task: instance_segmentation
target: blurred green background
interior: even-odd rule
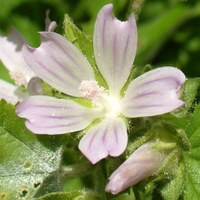
[[[175,66],[181,68],[188,77],[195,77],[200,76],[200,64],[199,60],[200,56],[200,0],[145,0],[116,0],[110,1],[106,0],[0,0],[0,35],[7,35],[13,26],[17,28],[31,45],[38,45],[39,43],[38,31],[44,30],[45,11],[50,8],[50,18],[59,24],[57,31],[62,33],[62,22],[65,13],[68,13],[77,25],[87,33],[92,35],[96,16],[100,8],[104,5],[110,2],[114,3],[114,12],[121,20],[126,19],[131,10],[135,10],[135,13],[139,13],[138,22],[139,37],[137,54],[136,59],[134,64],[138,67],[148,64],[152,65],[152,67],[165,66]],[[2,64],[0,64],[0,78],[9,79],[7,71],[4,68]]]

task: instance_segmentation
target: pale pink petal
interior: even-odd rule
[[[118,94],[126,82],[129,75],[130,75],[130,71],[135,57],[137,44],[137,30],[135,18],[132,14],[127,21],[121,21],[116,18],[113,14],[112,10],[113,6],[112,4],[108,4],[101,9],[97,17],[96,23],[95,25],[93,41],[94,41],[94,51],[96,60],[98,67],[108,84],[110,89],[111,93]]]
[[[10,72],[11,78],[15,81],[20,83],[17,85],[26,85],[30,79],[34,76],[34,74],[31,70],[26,64],[22,55],[22,45],[23,45],[25,41],[19,33],[18,33],[14,28],[8,37],[4,37],[0,36],[0,59],[5,66]],[[19,78],[17,76],[19,75],[24,77],[19,77],[20,80],[14,80]]]
[[[122,114],[127,117],[139,117],[152,116],[166,113],[178,108],[184,104],[184,102],[178,99],[180,90],[184,83],[186,79],[184,74],[178,69],[173,67],[161,67],[163,68],[158,68],[145,73],[132,81],[130,84],[122,101]]]
[[[32,96],[24,101],[17,107],[16,112],[18,116],[27,119],[26,124],[27,128],[33,132],[37,134],[60,134],[78,131],[83,129],[87,127],[96,117],[97,113],[95,109],[88,108],[81,105],[71,100],[59,99],[53,97],[43,96],[37,95],[39,96]]]
[[[74,96],[81,97],[79,87],[82,80],[94,80],[94,74],[90,65],[85,57],[81,53],[73,44],[69,42],[62,36],[56,33],[50,32],[42,32],[41,35],[41,45],[37,48],[33,48],[26,46],[23,47],[23,53],[25,60],[29,66],[36,74],[39,77],[48,83],[55,88],[67,94]]]
[[[109,182],[106,187],[106,191],[111,193],[113,194],[117,194],[131,186],[135,185],[136,184],[140,181],[156,173],[163,164],[166,157],[164,153],[156,151],[156,150],[152,148],[155,143],[156,142],[148,142],[140,147],[118,168],[113,173],[109,178]]]
[[[84,155],[94,164],[98,162],[100,160],[108,156],[109,155],[114,157],[118,156],[123,153],[127,145],[127,131],[125,123],[122,118],[106,118],[100,123],[96,125],[89,129],[85,136],[84,135],[79,144],[79,148]]]
[[[15,90],[18,88],[16,86],[9,83],[5,81],[1,80],[0,81],[0,100],[3,99],[9,103],[13,104],[14,106],[19,100],[18,96],[15,94]]]

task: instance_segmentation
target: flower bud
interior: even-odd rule
[[[42,83],[41,79],[37,77],[33,77],[29,82],[27,88],[30,96],[31,95],[39,95],[43,93],[42,88]]]
[[[131,186],[136,184],[140,181],[152,175],[158,171],[162,165],[166,157],[165,154],[158,151],[153,148],[154,143],[156,142],[149,142],[147,143],[146,143],[140,147],[115,171],[112,174],[109,179],[109,182],[106,187],[106,192],[111,192],[112,194],[116,194],[122,191]]]

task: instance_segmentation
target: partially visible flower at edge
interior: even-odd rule
[[[101,119],[100,122],[90,127],[80,141],[79,148],[84,155],[94,164],[109,155],[116,157],[123,153],[126,148],[128,139],[125,118],[145,117],[163,114],[171,111],[183,105],[183,101],[178,99],[181,88],[185,81],[185,75],[178,69],[171,67],[165,67],[152,70],[134,79],[129,85],[123,97],[120,93],[130,74],[131,68],[135,57],[137,44],[137,30],[135,18],[132,14],[127,21],[120,21],[116,19],[112,12],[112,4],[108,4],[101,9],[97,17],[93,36],[94,52],[98,68],[106,81],[109,88],[108,90],[99,85],[95,78],[92,68],[86,58],[75,46],[60,35],[55,33],[45,32],[41,32],[41,45],[37,48],[32,48],[28,46],[23,46],[23,53],[25,60],[30,68],[34,71],[36,75],[58,90],[70,96],[88,99],[93,103],[92,108],[83,106],[72,100],[61,99],[45,96],[33,96],[28,98],[18,106],[16,111],[17,115],[27,119],[25,123],[28,129],[37,134],[50,134],[48,135],[69,133],[83,130],[89,126],[95,119]]]
[[[0,36],[0,59],[6,68],[9,70],[9,74],[11,78],[14,82],[16,86],[23,86],[27,87],[28,82],[35,76],[34,72],[29,68],[24,60],[22,53],[22,47],[25,42],[26,44],[26,41],[16,29],[13,29],[9,35],[7,36]]]
[[[7,103],[13,104],[14,105],[18,102],[19,98],[18,95],[15,94],[16,89],[17,91],[17,86],[14,85],[10,83],[0,79],[0,100],[3,99],[7,101]]]
[[[112,173],[109,179],[109,182],[106,187],[106,192],[109,192],[113,194],[117,194],[121,192],[129,187],[134,185],[136,184],[145,178],[147,178],[150,176],[155,174],[162,166],[166,158],[166,156],[163,152],[159,152],[159,151],[153,148],[155,142],[147,142],[141,146],[123,163]]]
[[[14,81],[15,85],[14,85],[3,80],[0,80],[0,99],[5,99],[8,103],[15,104],[19,101],[22,101],[28,95],[41,94],[41,87],[40,85],[41,81],[40,79],[36,77],[35,73],[30,69],[24,60],[22,53],[22,47],[26,42],[22,35],[15,29],[14,28],[8,36],[0,36],[0,60],[9,71],[10,78]],[[49,18],[49,9],[46,13],[45,24],[45,30],[48,31],[54,31],[57,25],[55,21],[51,21]],[[28,94],[18,91],[18,87],[19,87],[22,86],[28,89]]]

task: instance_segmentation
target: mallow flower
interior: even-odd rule
[[[94,54],[96,59],[96,63],[109,88],[105,89],[96,81],[93,69],[84,55],[71,43],[62,36],[56,33],[46,32],[41,32],[41,45],[37,48],[33,48],[29,46],[23,46],[23,52],[24,58],[29,67],[34,71],[36,75],[48,83],[54,88],[70,96],[88,99],[92,102],[92,107],[88,107],[80,104],[72,99],[60,99],[53,97],[39,95],[29,97],[17,107],[16,112],[18,116],[28,119],[25,122],[28,129],[37,134],[47,134],[51,135],[69,133],[84,130],[85,134],[81,139],[79,145],[80,151],[94,164],[109,155],[115,157],[123,153],[126,148],[128,139],[127,132],[127,123],[126,118],[145,117],[163,114],[171,111],[183,105],[183,101],[178,99],[180,89],[185,81],[185,76],[180,70],[172,67],[165,67],[152,70],[140,76],[131,82],[124,94],[120,94],[130,74],[131,68],[135,57],[137,44],[137,30],[135,18],[132,14],[127,21],[120,21],[112,13],[112,4],[108,4],[101,9],[97,17],[93,35]]]
[[[4,65],[8,70],[11,78],[14,82],[16,86],[24,86],[26,87],[28,83],[35,75],[33,71],[29,68],[24,60],[22,53],[22,47],[23,45],[26,41],[25,40],[19,32],[15,29],[14,28],[8,36],[0,36],[0,59]]]
[[[3,99],[10,103],[14,105],[19,101],[21,101],[27,95],[24,93],[17,89],[22,86],[26,88],[27,88],[30,81],[35,75],[33,71],[29,68],[24,60],[21,49],[25,41],[25,40],[21,35],[16,29],[13,29],[9,35],[7,36],[0,36],[0,60],[8,70],[9,72],[10,77],[14,82],[14,84],[9,83],[3,80],[0,80],[0,99]]]
[[[123,163],[112,173],[109,179],[109,183],[107,184],[106,189],[107,192],[111,192],[113,194],[117,194],[131,186],[135,185],[136,184],[140,181],[158,172],[164,163],[166,156],[163,152],[160,152],[154,148],[155,142],[156,141],[152,141],[146,143],[141,146]]]
[[[28,95],[40,94],[42,91],[41,85],[41,81],[29,67],[24,60],[22,53],[22,47],[26,42],[23,36],[15,29],[13,29],[8,36],[0,36],[0,60],[8,70],[9,72],[10,77],[14,82],[14,84],[9,83],[3,80],[0,80],[0,99],[4,99],[5,100],[9,103],[13,104],[13,105],[22,100]],[[49,9],[46,13],[45,24],[45,30],[48,31],[54,31],[57,25],[55,21],[51,21],[49,17]],[[17,89],[22,86],[28,89],[28,93],[21,92],[21,91]]]

